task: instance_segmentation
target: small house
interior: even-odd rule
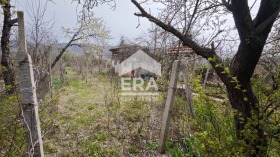
[[[131,45],[129,46],[125,46],[109,50],[112,52],[112,65],[114,69],[114,72],[123,77],[143,77],[141,78],[150,77],[156,77],[161,75],[161,65],[157,61],[153,59],[149,53],[142,50],[140,46]]]

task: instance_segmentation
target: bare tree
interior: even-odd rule
[[[82,6],[82,8],[87,9],[85,10],[90,10],[99,5],[106,3],[112,6],[113,7],[117,6],[116,5],[115,0],[73,0],[73,1],[78,3],[78,4]],[[109,2],[113,2],[113,4],[111,3]]]
[[[152,27],[146,32],[141,33],[141,35],[135,39],[135,42],[140,45],[147,47],[150,51],[152,53],[159,56],[163,54],[167,53],[168,49],[169,48],[176,45],[178,43],[176,37],[174,37],[174,35],[166,31],[161,29],[156,25],[152,25]]]
[[[279,27],[280,21],[278,20],[274,26],[273,31],[270,36],[269,39],[266,44],[266,48],[259,63],[267,72],[268,73],[265,79],[265,83],[269,82],[271,79],[272,83],[272,89],[276,91],[277,89],[278,91],[279,87],[280,81],[279,83],[280,77],[280,25]]]
[[[253,20],[251,13],[251,8],[248,3],[248,0],[224,0],[220,1],[216,0],[196,0],[184,1],[180,0],[176,1],[159,1],[167,7],[172,7],[168,13],[171,17],[170,22],[166,23],[147,12],[137,0],[131,0],[132,3],[139,9],[140,13],[135,13],[136,16],[144,17],[159,26],[163,29],[175,35],[186,46],[192,48],[195,53],[207,59],[208,60],[219,77],[225,85],[228,93],[228,97],[232,107],[237,111],[234,116],[236,131],[238,138],[245,141],[247,145],[244,152],[249,156],[263,156],[266,151],[267,139],[264,129],[264,125],[260,122],[264,114],[261,111],[258,100],[253,91],[250,80],[261,55],[268,36],[280,10],[280,1],[276,0],[261,0],[258,12]],[[240,43],[238,49],[231,62],[230,67],[225,67],[223,62],[219,55],[217,54],[216,47],[210,46],[211,42],[219,35],[222,30],[217,30],[211,37],[206,40],[203,39],[198,42],[200,40],[195,39],[193,35],[195,33],[201,33],[197,30],[193,30],[194,26],[202,30],[205,26],[200,24],[210,24],[205,22],[213,18],[219,21],[216,15],[222,12],[230,12],[233,16],[234,23],[239,35]],[[186,23],[183,27],[178,27],[179,22],[181,19],[174,15],[178,13],[182,13]],[[243,132],[247,129],[254,130],[257,132],[253,135],[257,138],[248,138]],[[181,7],[191,7],[190,11],[181,11]],[[215,26],[223,24],[219,23]],[[185,16],[185,14],[191,16]]]
[[[4,81],[7,88],[7,93],[10,94],[15,92],[15,76],[14,72],[13,67],[10,56],[10,35],[12,26],[17,22],[17,19],[12,19],[11,7],[10,0],[1,0],[0,3],[2,6],[4,16],[2,32],[1,43],[2,55],[1,62]]]
[[[37,90],[37,97],[42,99],[50,89],[50,83],[49,85],[51,71],[48,70],[49,68],[51,52],[51,47],[56,43],[56,39],[52,32],[52,28],[54,24],[54,18],[48,19],[47,20],[45,16],[47,12],[47,8],[48,0],[33,1],[26,0],[22,1],[25,8],[27,14],[30,20],[27,24],[27,43],[28,49],[32,59],[33,65],[35,72],[35,79]]]
[[[28,30],[29,30],[27,35],[28,37],[28,48],[30,51],[31,56],[33,61],[33,64],[38,67],[41,67],[41,69],[47,69],[47,62],[46,62],[50,52],[48,52],[50,46],[52,45],[57,41],[52,33],[52,28],[54,24],[55,23],[54,18],[46,20],[45,15],[47,11],[47,5],[48,1],[32,1],[24,0],[24,4],[26,7],[26,12],[30,18],[30,22],[28,26]]]
[[[88,43],[94,41],[102,40],[109,37],[109,32],[105,26],[103,24],[102,19],[98,18],[95,18],[93,13],[86,10],[82,10],[79,14],[77,27],[72,29],[68,29],[64,28],[64,33],[65,31],[66,35],[70,37],[70,39],[66,45],[61,49],[51,65],[52,69],[60,59],[67,49],[69,47],[73,45],[80,45],[83,43]]]

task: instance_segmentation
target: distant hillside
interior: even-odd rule
[[[83,49],[79,46],[77,45],[73,45],[67,48],[69,49],[67,49],[70,53],[77,54],[81,54],[83,53]],[[103,59],[107,60],[111,58],[112,53],[108,50],[115,47],[111,46],[107,46],[103,51],[103,56],[102,54]],[[51,46],[53,46],[53,51],[56,52],[57,52],[64,47],[68,43],[57,43]],[[18,50],[18,46],[17,42],[11,42],[11,53],[16,53]],[[2,52],[0,48],[0,57],[2,54]]]
[[[76,45],[75,45],[68,47],[67,51],[68,50],[70,53],[77,54],[81,54],[83,53],[83,49],[82,47],[86,47],[86,45],[81,45],[81,48],[80,46]],[[112,46],[108,46],[103,50],[102,55],[103,59],[107,59],[106,60],[111,58],[112,53],[108,50],[114,47]],[[58,50],[62,48],[67,44],[65,43],[59,43],[54,46],[56,50],[56,51],[60,51]]]

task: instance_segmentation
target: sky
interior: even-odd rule
[[[108,43],[112,45],[118,45],[122,36],[131,40],[139,36],[151,26],[151,23],[147,20],[143,18],[140,18],[140,25],[137,29],[138,23],[138,17],[132,15],[137,12],[137,8],[128,0],[116,0],[116,8],[112,9],[111,5],[104,4],[93,9],[96,17],[101,17],[109,30],[112,38]],[[55,20],[53,27],[53,31],[57,38],[59,42],[66,42],[67,39],[64,34],[61,30],[62,27],[69,28],[74,27],[76,23],[76,8],[77,4],[72,2],[72,0],[53,0],[54,3],[48,2],[47,10],[44,17],[46,21]],[[17,10],[27,11],[28,9],[27,0],[15,0],[16,11]],[[27,21],[31,21],[27,14],[24,14]],[[39,0],[44,2],[46,0]]]
[[[112,9],[111,5],[105,4],[101,5],[93,9],[96,17],[100,17],[103,19],[104,23],[110,31],[110,34],[112,38],[108,43],[113,46],[119,44],[122,36],[132,41],[139,36],[144,33],[147,29],[151,27],[151,23],[145,18],[139,18],[134,15],[135,12],[138,12],[138,9],[132,4],[130,0],[115,0],[116,4],[116,8]],[[76,12],[77,3],[72,3],[72,0],[52,0],[52,2],[48,2],[47,9],[44,17],[46,21],[53,19],[55,21],[53,27],[53,32],[57,38],[59,42],[67,42],[68,37],[65,37],[61,27],[70,28],[75,27],[76,22],[77,18]],[[31,4],[38,5],[38,1],[45,2],[47,0],[14,0],[15,6],[15,10],[22,10],[26,12],[25,14],[27,23],[30,22],[29,14],[27,13],[29,9],[27,4]],[[147,10],[151,10],[153,15],[157,16],[157,9],[159,6],[149,4],[144,8]],[[259,4],[259,0],[258,0],[252,12],[254,15],[256,12]],[[228,15],[230,20],[228,22],[229,25],[233,25],[233,19],[229,17],[233,15]],[[250,7],[255,0],[249,0]],[[139,24],[140,20],[140,27],[136,28]],[[233,33],[232,36],[235,36],[236,33]]]

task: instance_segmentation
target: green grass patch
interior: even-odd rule
[[[158,146],[159,145],[155,142],[149,142],[145,143],[145,148],[152,150],[156,150]]]
[[[88,86],[87,85],[81,82],[73,81],[72,80],[69,84],[69,86],[73,87],[75,89],[84,89]]]
[[[134,145],[129,148],[129,153],[133,154],[137,154],[139,151],[139,149],[135,146]]]
[[[95,104],[91,104],[87,107],[89,111],[94,110],[95,109],[97,105]]]

